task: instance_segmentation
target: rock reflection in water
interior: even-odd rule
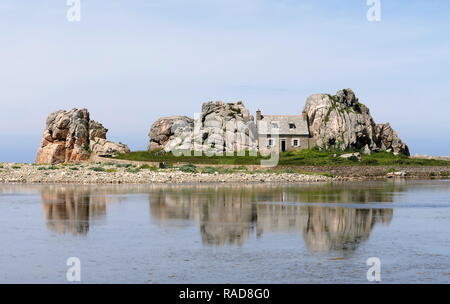
[[[378,223],[388,224],[392,221],[393,209],[363,209],[343,207],[319,207],[268,204],[257,206],[257,233],[259,237],[264,232],[301,232],[308,248],[312,251],[318,252],[339,251],[355,250],[360,243],[368,239],[374,225]]]
[[[200,222],[200,229],[203,242],[207,244],[213,244],[218,245],[227,244],[242,245],[248,238],[253,228],[256,217],[255,205],[251,204],[248,199],[245,198],[247,194],[245,190],[239,186],[232,190],[227,187],[203,187],[195,186],[190,188],[173,186],[169,188],[163,188],[150,194],[150,202],[151,213],[154,217],[163,222],[169,222],[174,219],[183,219],[194,220]]]
[[[373,228],[378,223],[388,224],[392,220],[393,212],[392,208],[375,208],[365,207],[363,203],[373,203],[394,202],[394,195],[406,190],[402,184],[390,183],[367,183],[361,188],[361,184],[323,185],[155,185],[103,186],[55,185],[38,187],[41,195],[47,225],[49,229],[58,233],[68,233],[74,235],[87,235],[93,220],[97,221],[107,215],[107,207],[110,202],[128,198],[132,194],[148,194],[151,217],[162,225],[176,225],[178,220],[189,220],[198,224],[203,243],[207,245],[243,245],[254,233],[258,237],[271,233],[297,233],[302,235],[307,247],[312,251],[320,252],[335,251],[352,251],[363,241],[368,239]],[[359,203],[361,207],[345,207],[346,203]],[[333,203],[333,205],[319,206],[313,203]]]
[[[47,225],[50,230],[62,234],[68,233],[74,235],[84,235],[88,233],[91,219],[97,220],[103,218],[106,214],[106,205],[112,199],[105,196],[110,192],[103,190],[97,190],[92,187],[56,185],[46,186],[41,189],[41,198],[43,203],[43,207]]]
[[[393,192],[403,191],[401,185],[389,184],[382,187],[354,188],[348,184],[344,186],[332,185],[297,186],[254,185],[218,186],[173,186],[154,191],[150,196],[151,214],[163,224],[170,224],[172,220],[185,219],[198,221],[203,243],[210,245],[243,245],[255,229],[259,238],[265,233],[280,233],[296,232],[301,233],[309,249],[316,252],[339,251],[350,251],[356,249],[359,243],[369,238],[372,229],[376,223],[388,224],[392,220],[393,212],[392,208],[353,208],[341,206],[308,206],[288,203],[352,203],[393,202]]]

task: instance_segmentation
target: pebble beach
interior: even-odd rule
[[[101,166],[96,164],[42,166],[27,164],[3,163],[0,167],[0,183],[39,183],[78,184],[135,184],[158,183],[219,183],[238,182],[250,183],[255,182],[294,183],[327,182],[341,179],[336,177],[331,177],[318,174],[285,173],[255,172],[246,172],[221,173],[217,172],[209,173],[198,173],[182,172],[178,168],[168,169],[161,169],[151,168],[141,169],[137,166],[119,166],[114,164],[108,165],[102,164]]]

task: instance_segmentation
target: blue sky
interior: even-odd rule
[[[368,105],[377,122],[390,122],[411,148],[412,153],[450,155],[450,92],[450,2],[445,0],[382,0],[382,22],[368,22],[366,0],[156,0],[81,0],[81,22],[67,22],[66,17],[66,0],[17,1],[0,0],[0,161],[30,162],[34,160],[47,115],[54,110],[87,107],[92,117],[109,128],[109,139],[127,143],[133,150],[146,149],[150,124],[160,116],[180,114],[191,116],[200,110],[201,103],[212,100],[234,101],[243,100],[253,113],[259,107],[264,113],[283,114],[300,113],[308,96],[314,93],[333,93],[342,88],[352,88],[364,104]]]

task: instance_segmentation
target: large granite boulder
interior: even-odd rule
[[[158,150],[172,151],[176,146],[180,146],[186,145],[185,149],[190,149],[192,145],[192,139],[194,127],[194,120],[186,116],[172,116],[168,117],[164,117],[159,119],[151,126],[149,134],[150,142],[148,149],[149,151]]]
[[[395,131],[391,128],[389,124],[383,124],[377,125],[374,121],[368,108],[357,99],[354,93],[351,89],[345,89],[337,92],[336,95],[322,94],[315,94],[308,97],[304,110],[307,113],[311,132],[318,146],[325,149],[334,148],[342,150],[353,149],[368,151],[377,151],[384,150],[409,155],[409,150],[406,144],[402,142]]]
[[[256,134],[256,126],[252,115],[242,102],[231,103],[227,103],[220,101],[208,102],[202,105],[201,124],[202,139],[204,146],[211,148],[217,152],[228,152],[252,150],[257,149]]]
[[[49,115],[46,121],[46,126],[39,150],[37,154],[36,163],[45,163],[49,164],[69,162],[77,162],[89,160],[92,154],[99,155],[121,153],[126,153],[130,151],[126,145],[113,143],[106,140],[106,134],[108,130],[99,123],[90,120],[90,116],[87,109],[73,109],[69,111],[60,110]]]
[[[207,102],[202,105],[202,111],[199,117],[195,120],[185,116],[173,116],[160,118],[152,125],[149,134],[150,139],[149,150],[158,150],[162,149],[167,152],[176,150],[189,151],[193,150],[218,153],[256,149],[256,128],[253,117],[242,102],[228,103],[217,101],[215,102]]]

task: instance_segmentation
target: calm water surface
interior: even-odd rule
[[[382,283],[450,283],[450,180],[438,181],[400,181],[307,185],[191,185],[173,186],[143,185],[101,186],[57,185],[0,185],[0,283],[66,283],[66,259],[77,256],[82,261],[82,283],[366,283],[367,258],[377,256],[382,262]]]

